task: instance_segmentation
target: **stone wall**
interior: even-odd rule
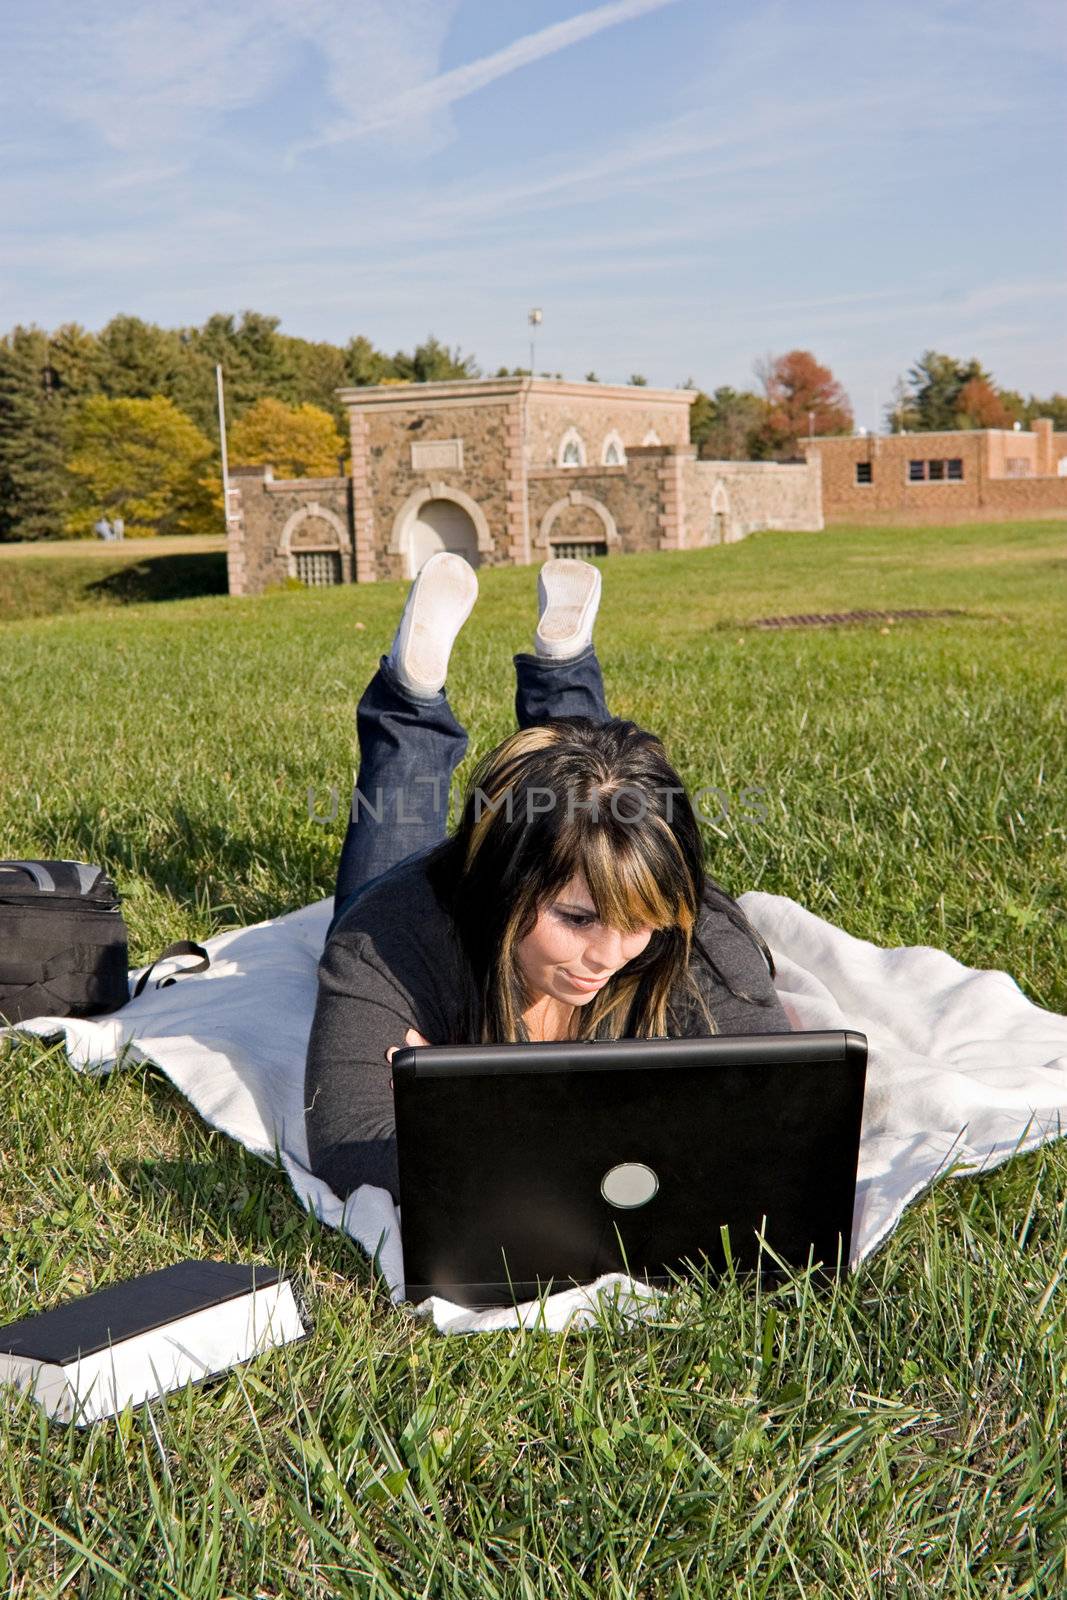
[[[342,582],[353,582],[356,576],[353,551],[351,486],[347,478],[275,480],[269,467],[231,468],[230,520],[227,549],[228,583],[231,594],[258,594],[271,585],[280,584],[296,574],[298,553],[337,553]]]
[[[702,545],[735,542],[753,532],[765,530],[817,531],[823,528],[820,473],[818,459],[804,464],[687,460],[683,465],[685,512],[685,546],[690,548]]]
[[[545,559],[553,543],[606,538],[608,553],[691,548],[712,543],[731,542],[762,529],[817,530],[823,528],[818,464],[783,464],[697,461],[693,447],[641,447],[630,451],[626,468],[537,470],[529,473],[531,540],[535,559]],[[609,518],[617,537],[603,531]]]
[[[661,460],[672,452],[652,447],[630,452],[626,467],[533,469],[527,474],[531,552],[533,561],[547,560],[555,543],[595,540],[606,544],[608,555],[659,548],[661,503]]]
[[[406,576],[403,533],[422,505],[433,499],[448,499],[463,507],[477,527],[479,565],[509,565],[522,555],[521,479],[516,487],[517,405],[511,395],[487,394],[418,403],[409,392],[395,403],[351,408],[353,478],[356,500],[357,554],[367,551],[365,578],[389,579]]]
[[[525,436],[527,465],[531,470],[560,466],[560,444],[573,430],[582,442],[586,468],[591,469],[604,465],[604,449],[608,440],[615,437],[628,455],[630,449],[643,446],[649,433],[655,433],[660,445],[689,445],[689,410],[693,397],[692,391],[657,391],[639,387],[584,384],[531,385],[526,403]]]
[[[602,548],[606,554],[673,550],[742,537],[757,528],[820,528],[818,459],[802,466],[698,461],[688,438],[691,392],[507,378],[341,391],[350,416],[352,479],[274,481],[269,468],[238,468],[232,474],[228,561],[231,593],[254,593],[299,574],[311,581],[328,574],[357,583],[409,577],[430,548],[460,549],[480,567],[544,561],[560,545]],[[584,445],[586,465],[560,467],[562,441],[573,428]],[[605,465],[600,459],[609,438],[625,453],[625,465]],[[660,444],[643,443],[654,432]]]

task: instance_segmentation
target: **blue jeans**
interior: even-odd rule
[[[444,690],[426,699],[411,694],[400,685],[385,655],[356,709],[360,763],[336,879],[333,925],[361,891],[400,862],[430,850],[446,837],[453,774],[467,750],[468,735],[451,710]],[[520,729],[561,717],[585,716],[600,724],[609,719],[600,667],[592,644],[572,659],[554,660],[523,652],[513,656],[516,673],[515,712]]]

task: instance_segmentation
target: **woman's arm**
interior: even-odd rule
[[[363,1182],[386,1188],[396,1201],[398,1189],[394,1110],[388,1050],[404,1041],[408,1030],[427,1026],[416,1014],[413,1001],[377,957],[369,935],[355,930],[329,939],[320,964],[316,1008],[309,1042],[305,1078],[305,1112],[311,1170],[343,1198]]]

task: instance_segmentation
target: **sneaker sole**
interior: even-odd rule
[[[544,607],[536,630],[537,634],[546,644],[563,642],[580,632],[591,605],[597,602],[601,586],[601,576],[598,570],[571,558],[557,558],[545,563],[539,576],[539,585],[544,601]],[[554,595],[553,591],[559,589],[565,581],[569,588],[579,573],[574,569],[582,569],[580,574],[584,581],[584,591],[576,598],[569,594],[566,599]]]
[[[477,579],[473,568],[463,557],[449,552],[436,552],[423,566],[415,581],[417,585],[400,653],[405,673],[415,682],[434,684],[443,678],[454,639],[470,614],[478,593]],[[442,649],[442,624],[451,629],[451,636]]]

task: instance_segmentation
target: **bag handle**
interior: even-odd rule
[[[0,871],[15,870],[24,872],[32,879],[39,891],[44,892],[55,892],[56,886],[53,877],[40,862],[20,860],[6,860],[0,863]]]
[[[210,967],[210,958],[205,948],[196,942],[188,940],[181,940],[170,944],[142,974],[137,983],[131,999],[139,997],[145,987],[152,972],[160,962],[179,955],[196,955],[202,958],[197,963],[184,968],[178,973],[168,975],[158,980],[155,985],[157,989],[168,986],[176,982],[178,977],[205,971]]]

